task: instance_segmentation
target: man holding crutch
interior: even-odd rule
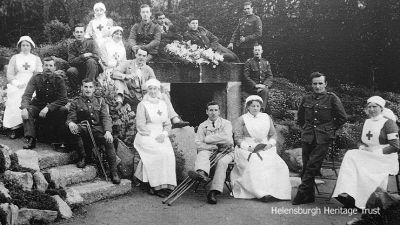
[[[108,106],[103,98],[94,96],[94,92],[95,88],[92,80],[87,78],[82,81],[81,93],[82,92],[81,96],[77,97],[72,101],[66,123],[72,135],[72,144],[78,151],[80,158],[79,162],[77,163],[77,167],[82,168],[86,167],[86,155],[84,142],[89,143],[91,140],[89,131],[92,132],[95,142],[99,145],[104,145],[107,159],[111,172],[111,178],[113,183],[118,184],[121,182],[117,171],[116,154],[113,142],[111,118],[108,111]],[[82,122],[86,123],[92,129],[87,129]]]
[[[206,112],[208,116],[208,119],[199,125],[195,140],[198,152],[195,164],[195,171],[189,171],[189,176],[193,179],[208,181],[209,180],[210,164],[210,156],[216,151],[222,151],[233,146],[232,129],[231,122],[220,117],[220,109],[218,103],[214,102],[208,103]],[[213,179],[211,182],[210,190],[207,196],[207,202],[211,204],[216,204],[217,202],[216,195],[222,193],[226,175],[226,173],[229,163],[232,162],[234,157],[233,152],[230,152],[220,159],[218,160]]]

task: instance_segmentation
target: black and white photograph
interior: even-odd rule
[[[0,221],[2,225],[260,225],[396,225],[400,223],[400,118],[400,0],[391,0],[0,0]]]

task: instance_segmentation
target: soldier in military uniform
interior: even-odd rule
[[[90,123],[94,138],[97,144],[105,146],[105,149],[108,163],[110,167],[113,183],[120,184],[120,179],[117,172],[116,153],[113,143],[112,128],[112,121],[108,111],[108,107],[105,101],[102,97],[95,97],[94,94],[95,87],[93,81],[89,79],[83,79],[81,88],[82,94],[74,99],[71,104],[66,123],[72,135],[72,144],[78,151],[80,158],[77,164],[77,168],[84,168],[87,161],[84,142],[87,144],[90,140],[88,130],[79,123],[86,120]]]
[[[23,120],[24,134],[27,143],[22,147],[25,149],[31,149],[36,147],[36,122],[38,118],[46,119],[46,126],[51,124],[54,131],[48,132],[55,135],[52,141],[57,142],[63,141],[64,135],[62,127],[67,115],[68,111],[65,107],[67,100],[67,93],[65,83],[62,77],[54,73],[56,69],[55,62],[52,58],[48,57],[43,59],[44,63],[44,72],[34,75],[29,81],[22,97],[21,106],[21,115]],[[32,98],[33,92],[36,92],[36,96]]]
[[[140,23],[136,23],[131,29],[129,39],[130,44],[132,49],[134,56],[139,48],[148,51],[148,61],[158,54],[158,49],[160,44],[161,38],[161,31],[159,26],[151,21],[151,9],[149,5],[143,4],[141,7],[140,13],[142,20]]]
[[[75,25],[73,34],[75,38],[73,42],[68,45],[68,62],[71,66],[67,71],[68,78],[75,88],[78,88],[81,81],[85,78],[89,78],[95,80],[98,76],[103,70],[99,62],[99,57],[100,53],[99,48],[96,42],[92,39],[86,39],[84,36],[84,30],[85,26],[82,23]]]
[[[315,177],[319,172],[323,161],[327,152],[329,145],[335,137],[335,131],[341,127],[346,122],[347,116],[343,106],[339,98],[333,93],[326,91],[326,77],[323,73],[315,72],[311,74],[313,93],[304,96],[300,104],[298,112],[298,123],[302,130],[301,138],[302,142],[302,147],[303,167],[301,180],[302,180],[297,193],[292,202],[293,205],[315,202],[315,195],[314,191]]]
[[[251,2],[245,2],[243,7],[244,7],[245,16],[239,19],[239,23],[234,32],[229,43],[228,48],[233,50],[239,57],[242,61],[246,60],[251,57],[252,47],[257,43],[259,43],[262,36],[262,22],[259,16],[253,15],[253,8]]]
[[[253,47],[253,51],[254,57],[247,60],[244,67],[244,71],[243,80],[244,88],[246,93],[244,93],[245,97],[249,95],[257,95],[263,99],[262,110],[270,115],[271,113],[270,106],[269,108],[268,104],[269,89],[273,81],[273,77],[271,69],[270,63],[262,57],[263,50],[261,45],[258,44]]]

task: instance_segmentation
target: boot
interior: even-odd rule
[[[26,143],[23,147],[23,149],[31,149],[35,148],[36,144],[36,139],[33,137],[27,137],[26,139]]]
[[[86,166],[86,162],[85,158],[83,158],[79,161],[78,162],[76,165],[78,168],[84,168]]]
[[[292,202],[292,205],[297,205],[311,203],[315,202],[315,197],[313,193],[306,193],[304,192],[298,191]]]
[[[217,202],[216,195],[219,194],[219,191],[216,190],[212,190],[208,193],[207,198],[207,202],[210,204],[217,204]]]
[[[118,172],[117,171],[113,171],[112,173],[111,171],[111,177],[112,175],[111,179],[114,184],[120,184],[121,181],[118,175]]]

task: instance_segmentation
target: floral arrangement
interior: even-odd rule
[[[191,41],[186,42],[174,41],[171,43],[166,45],[165,50],[168,54],[174,57],[178,57],[178,59],[184,62],[188,63],[192,63],[197,66],[203,64],[212,64],[214,69],[218,65],[224,60],[223,56],[219,53],[215,51],[210,48],[206,49],[202,48],[195,44],[191,44]]]

